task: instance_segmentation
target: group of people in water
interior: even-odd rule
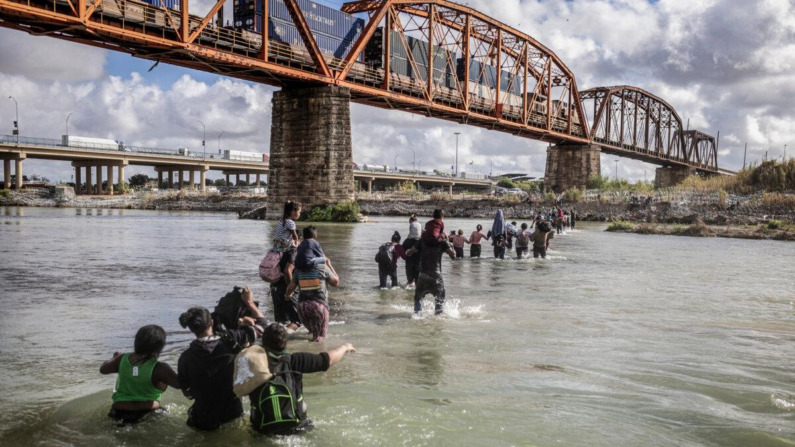
[[[311,341],[320,342],[327,336],[329,325],[328,286],[339,286],[340,278],[318,240],[317,228],[311,225],[302,229],[300,238],[296,222],[302,211],[299,203],[288,201],[277,224],[272,247],[260,267],[261,277],[269,282],[275,322],[269,325],[250,289],[236,287],[221,299],[213,311],[202,307],[191,308],[179,317],[179,323],[196,337],[179,357],[177,371],[158,359],[166,344],[166,333],[161,326],[148,325],[139,329],[135,337],[133,352],[115,354],[99,368],[102,374],[117,374],[109,416],[119,423],[135,423],[160,409],[161,394],[169,387],[177,389],[194,402],[188,410],[187,425],[198,430],[215,430],[224,424],[241,418],[244,413],[241,397],[248,396],[251,405],[250,420],[253,430],[265,434],[287,434],[300,433],[312,428],[303,396],[302,375],[327,370],[356,349],[349,344],[318,354],[286,352],[288,335],[303,326],[309,331]],[[435,210],[432,218],[422,227],[414,215],[409,220],[409,236],[403,243],[397,230],[389,242],[380,246],[376,258],[381,288],[398,286],[397,259],[404,259],[408,288],[414,289],[414,312],[422,313],[422,300],[429,294],[434,297],[434,314],[442,314],[446,294],[441,262],[445,254],[451,259],[464,258],[464,244],[470,244],[470,257],[480,257],[482,241],[491,241],[495,258],[504,259],[507,250],[515,247],[517,258],[529,256],[531,243],[534,257],[544,258],[555,233],[575,226],[576,212],[565,212],[559,208],[541,213],[529,224],[507,223],[502,210],[498,210],[491,229],[485,235],[481,225],[466,238],[462,229],[446,234],[443,209]]]

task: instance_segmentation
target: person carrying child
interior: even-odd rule
[[[162,327],[155,325],[142,326],[137,332],[134,341],[134,353],[122,353],[116,352],[111,359],[103,363],[100,368],[100,373],[104,375],[113,374],[118,374],[112,397],[113,403],[109,415],[119,424],[136,423],[152,412],[160,408],[159,400],[168,386],[177,389],[181,389],[177,374],[168,364],[157,361],[166,343],[166,333]]]
[[[302,324],[308,329],[314,342],[321,342],[327,335],[329,324],[329,309],[327,285],[339,286],[339,278],[329,259],[325,257],[325,263],[317,264],[308,269],[301,269],[296,264],[296,271],[286,292],[286,296],[291,296],[297,288],[299,292],[298,301],[298,314]],[[305,241],[315,240],[317,236],[317,230],[313,225],[303,228],[303,236]],[[302,253],[302,251],[311,251],[312,244],[302,244],[299,248],[297,256],[311,257],[314,253]]]

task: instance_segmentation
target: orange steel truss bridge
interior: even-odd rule
[[[684,128],[676,111],[663,100],[634,87],[600,88],[579,92],[574,74],[554,53],[532,37],[468,7],[445,0],[368,0],[345,3],[343,12],[370,16],[363,30],[343,60],[322,53],[296,0],[283,0],[304,43],[300,47],[269,40],[265,22],[257,33],[218,26],[214,17],[227,0],[218,0],[206,16],[190,15],[189,0],[181,0],[179,9],[167,9],[132,0],[0,0],[0,26],[40,36],[49,36],[121,52],[142,58],[276,86],[308,84],[333,85],[349,88],[353,102],[404,111],[485,128],[552,143],[577,145],[598,144],[604,152],[661,165],[693,168],[702,173],[719,173],[715,140],[705,134]],[[433,68],[438,48],[445,49],[447,70],[457,73],[457,56],[495,67],[496,87],[508,83],[508,88],[484,89],[471,79],[471,63],[461,63],[462,76],[453,76],[453,87],[432,76],[405,78],[390,69],[390,57],[383,57],[383,66],[376,68],[361,62],[360,56],[380,26],[395,32],[383,32],[383,53],[388,55],[392,46],[402,47],[415,74],[419,65]],[[427,61],[418,61],[409,47],[408,35],[428,43]],[[268,21],[268,0],[263,1],[263,20]]]

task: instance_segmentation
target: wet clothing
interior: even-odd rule
[[[472,244],[470,248],[470,257],[475,258],[477,258],[481,257],[481,248],[482,248],[480,244]]]
[[[398,287],[397,273],[397,269],[396,265],[384,266],[379,265],[379,288],[387,288],[387,278],[391,279],[391,287]]]
[[[140,422],[147,416],[156,412],[149,410],[135,410],[137,411],[111,409],[109,413],[108,412],[108,417],[112,418],[117,424],[136,424]]]
[[[123,355],[119,365],[119,369],[114,391],[112,398],[113,402],[134,402],[159,401],[162,396],[162,391],[154,386],[152,382],[152,374],[158,362],[156,358],[151,358],[142,364],[134,365],[130,362],[130,352]]]
[[[288,301],[285,297],[288,284],[284,275],[280,280],[270,285],[270,290],[273,306],[274,314],[274,318],[277,323],[286,325],[291,323],[300,325],[300,319],[297,312],[298,296],[297,291]],[[293,257],[296,251],[292,251],[283,255],[280,261],[279,268],[283,273],[289,265],[293,264]],[[293,274],[296,274],[294,269]]]
[[[456,253],[456,257],[457,259],[461,259],[465,257],[464,254],[464,248],[462,247],[454,247],[455,253]]]
[[[242,345],[256,341],[256,333],[254,327],[244,327],[240,329],[226,331],[225,337],[215,335],[194,340],[181,355],[178,362],[178,377],[181,389],[192,394],[194,402],[188,411],[188,425],[199,430],[215,430],[223,424],[235,420],[243,415],[242,401],[234,395],[233,388],[234,360],[237,353],[234,349],[234,345]]]
[[[405,262],[406,275],[408,283],[415,283],[419,274],[420,264],[420,253],[415,253],[411,256],[405,256]],[[420,239],[415,239],[409,238],[404,241],[402,245],[405,253],[416,245],[420,243]]]
[[[451,245],[444,241],[434,246],[430,246],[423,243],[418,248],[421,257],[420,272],[414,298],[415,302],[414,309],[418,314],[422,309],[422,299],[428,294],[432,294],[435,299],[435,312],[441,314],[445,298],[445,288],[442,275],[442,256],[451,249]]]
[[[516,250],[517,258],[521,259],[527,256],[529,252],[529,248],[527,246],[523,247],[521,247],[517,245],[515,249]]]
[[[326,265],[320,265],[309,272],[298,272],[293,278],[293,283],[296,284],[299,291],[298,300],[298,314],[302,324],[306,327],[313,336],[313,340],[321,339],[327,335],[329,323],[329,307],[327,299],[328,294],[327,289],[327,283],[334,276]]]
[[[546,248],[544,247],[533,247],[533,252],[534,258],[538,258],[540,257],[544,259],[546,258]]]
[[[305,295],[305,299],[298,302],[298,312],[301,322],[312,335],[313,341],[319,341],[327,336],[329,325],[329,319],[330,319],[328,306],[324,302]]]
[[[503,245],[497,246],[495,245],[493,249],[495,259],[505,259],[506,247]]]

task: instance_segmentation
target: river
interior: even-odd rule
[[[135,427],[118,428],[106,417],[115,377],[99,375],[98,366],[116,350],[130,350],[137,327],[154,323],[165,327],[170,339],[161,359],[173,365],[193,336],[178,326],[178,315],[192,305],[211,306],[234,285],[251,286],[267,315],[271,314],[268,290],[256,270],[275,225],[225,214],[83,209],[0,208],[0,414],[0,446],[271,446],[792,446],[795,442],[795,278],[793,243],[604,233],[602,224],[578,224],[578,230],[554,239],[550,260],[444,260],[448,299],[445,316],[412,319],[412,293],[404,290],[379,291],[375,253],[394,231],[409,232],[406,218],[378,218],[379,224],[319,225],[319,239],[341,275],[342,285],[331,293],[331,336],[321,345],[310,344],[303,335],[290,341],[289,350],[314,352],[350,341],[360,350],[326,373],[305,377],[306,396],[316,429],[308,435],[270,440],[252,435],[241,421],[212,434],[192,432],[184,424],[189,401],[172,389],[163,394],[167,413]],[[470,232],[479,221],[448,219],[445,227]],[[398,278],[406,284],[402,261]]]

